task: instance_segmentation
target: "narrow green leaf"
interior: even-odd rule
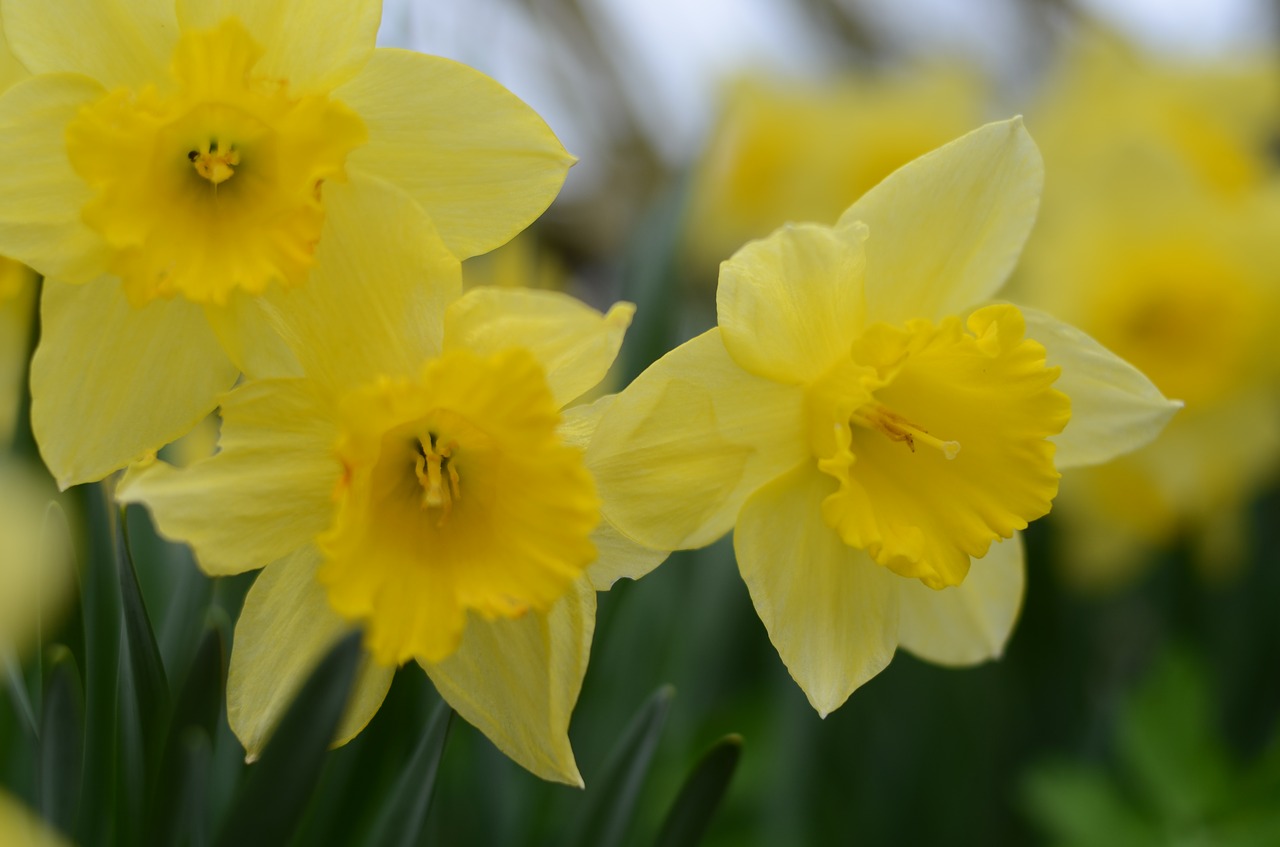
[[[646,777],[675,692],[672,686],[663,686],[651,695],[632,720],[611,753],[601,776],[587,789],[588,799],[586,810],[579,823],[576,836],[570,843],[582,847],[618,847],[622,842],[632,818],[640,791]]]
[[[39,810],[44,820],[62,831],[70,831],[78,804],[84,751],[83,746],[84,697],[78,668],[71,652],[63,646],[55,645],[49,649],[48,673],[43,704],[39,770],[40,781]]]
[[[88,534],[85,565],[80,585],[85,683],[85,760],[76,829],[77,843],[107,845],[113,843],[117,787],[117,695],[121,637],[120,586],[114,558],[115,540],[109,496],[103,485],[74,488],[80,500],[80,512],[85,515]]]
[[[150,730],[164,726],[169,710],[169,688],[156,636],[140,590],[129,539],[125,508],[121,507],[119,514],[119,531],[117,535],[117,564],[120,583],[125,641],[129,659],[128,665],[132,675],[142,726],[148,728],[147,758],[158,757],[162,734]]]
[[[0,645],[0,663],[4,664],[5,683],[11,700],[22,721],[23,727],[32,740],[38,740],[40,732],[20,662],[11,648],[7,645]]]
[[[160,844],[180,843],[191,837],[191,829],[184,806],[189,805],[193,778],[204,785],[207,777],[205,773],[194,774],[190,771],[195,737],[203,740],[205,759],[212,755],[210,739],[214,736],[224,695],[226,667],[225,636],[217,622],[211,619],[206,624],[205,632],[174,707],[148,818],[151,835],[148,842]]]
[[[736,771],[742,748],[742,737],[732,733],[719,740],[705,753],[687,778],[668,813],[656,842],[657,847],[693,847],[698,844],[706,831]]]
[[[360,632],[355,632],[341,640],[318,665],[291,704],[264,750],[259,761],[250,767],[223,822],[216,844],[226,847],[275,847],[286,842],[298,823],[319,779],[324,755],[333,739],[347,701],[361,655]]]
[[[454,713],[443,699],[436,707],[410,760],[405,767],[395,788],[383,805],[365,843],[376,847],[408,847],[420,843],[432,797],[437,773]]]

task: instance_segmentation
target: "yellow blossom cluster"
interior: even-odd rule
[[[704,546],[734,528],[738,563],[764,625],[792,675],[824,716],[885,665],[898,645],[943,664],[971,664],[999,654],[1019,611],[1024,570],[1019,531],[1051,509],[1062,468],[1101,463],[1151,441],[1178,408],[1134,367],[1054,316],[997,300],[1036,218],[1044,173],[1039,152],[1019,118],[990,124],[926,153],[973,123],[966,115],[921,136],[905,158],[852,171],[840,202],[742,247],[720,268],[717,327],[670,352],[622,391],[585,403],[616,357],[634,309],[623,302],[602,313],[557,290],[462,285],[461,261],[507,243],[551,204],[573,160],[536,113],[491,79],[450,60],[373,46],[381,9],[378,0],[74,0],[60,5],[2,1],[3,31],[27,76],[0,96],[0,250],[41,274],[41,336],[30,367],[31,423],[43,459],[61,487],[118,476],[117,500],[147,505],[163,535],[190,544],[203,571],[216,577],[260,569],[236,626],[228,680],[228,720],[252,760],[319,657],[354,627],[364,631],[365,656],[336,743],[353,738],[379,709],[399,665],[417,662],[451,706],[522,766],[547,779],[581,784],[567,730],[588,663],[598,591],[652,571],[672,549]],[[177,467],[156,455],[217,411],[217,450]]]

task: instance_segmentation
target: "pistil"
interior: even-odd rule
[[[421,507],[425,509],[441,509],[437,526],[443,526],[450,515],[454,501],[461,499],[460,478],[456,468],[451,461],[453,445],[442,445],[434,434],[429,433],[426,439],[419,439],[415,467],[415,472],[422,489]]]
[[[188,159],[192,162],[197,173],[216,186],[231,178],[235,172],[234,168],[240,164],[240,155],[233,145],[224,150],[220,150],[219,141],[213,140],[205,150],[191,150],[188,154]]]

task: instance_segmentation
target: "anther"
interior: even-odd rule
[[[944,441],[882,405],[867,405],[856,410],[850,419],[850,423],[878,431],[893,441],[903,441],[914,454],[918,442],[942,452],[948,460],[954,459],[961,449],[960,443],[954,440]]]

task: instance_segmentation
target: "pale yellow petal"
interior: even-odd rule
[[[1001,287],[1014,265],[1036,217],[1043,180],[1043,166],[1040,154],[1019,118],[986,125],[900,168],[856,202],[841,218],[841,225],[860,220],[871,229],[867,244],[867,320],[898,324],[912,318],[936,318],[960,313],[989,298]]]
[[[29,72],[14,55],[2,28],[0,28],[0,93],[14,83],[27,76]]]
[[[422,665],[443,697],[461,716],[485,734],[507,756],[542,779],[582,786],[567,732],[588,662],[595,618],[595,592],[581,579],[546,615],[530,614],[519,619],[486,621],[471,615],[458,651],[442,663]]]
[[[15,54],[32,73],[73,72],[93,77],[109,88],[123,86],[138,88],[165,78],[172,49],[177,39],[177,24],[172,0],[58,0],[54,2],[32,2],[28,0],[4,0],[0,3],[6,35]]]
[[[307,92],[335,88],[356,74],[372,54],[381,15],[381,0],[188,0],[179,0],[176,13],[184,28],[213,29],[229,16],[238,17],[265,52],[255,71],[267,77],[286,80],[292,92]]]
[[[984,558],[973,560],[966,578],[960,585],[935,590],[914,579],[902,580],[899,589],[900,608],[899,641],[901,647],[928,661],[951,666],[970,665],[1001,657],[1021,608],[1025,577],[1025,564],[1021,535],[992,545]]]
[[[586,576],[596,591],[607,591],[620,579],[637,580],[650,572],[667,558],[668,552],[647,547],[625,535],[605,516],[593,533],[591,540],[597,551],[597,560],[587,568]],[[617,395],[606,395],[591,403],[565,410],[560,430],[561,437],[568,443],[586,449],[603,413],[613,405]]]
[[[81,211],[93,194],[72,168],[66,154],[65,129],[83,104],[102,95],[102,88],[86,77],[60,74],[29,78],[15,85],[0,97],[0,138],[4,138],[5,154],[0,160],[0,253],[22,261],[48,277],[83,283],[103,272],[109,258],[103,241],[82,221]]]
[[[314,578],[320,555],[309,546],[265,569],[248,592],[236,626],[227,684],[227,713],[230,726],[245,748],[247,760],[257,759],[295,695],[318,663],[353,626],[330,609],[324,589]],[[354,738],[377,712],[391,684],[396,668],[377,665],[366,654],[361,660],[345,712],[332,745],[339,746]]]
[[[484,356],[511,347],[521,347],[531,352],[542,366],[556,403],[563,406],[597,385],[606,375],[616,356],[635,309],[631,303],[618,303],[604,315],[571,296],[555,291],[483,287],[473,289],[449,306],[445,316],[445,348],[466,348]]]
[[[887,666],[897,646],[899,610],[897,585],[902,579],[874,562],[864,551],[847,546],[822,520],[821,501],[836,489],[836,483],[806,462],[767,484],[746,501],[735,529],[734,546],[740,570],[756,609],[785,665],[823,718],[844,703],[851,693]]]
[[[262,567],[312,542],[331,523],[334,513],[333,492],[343,470],[332,449],[339,435],[332,410],[301,380],[276,380],[245,383],[223,399],[223,421],[218,453],[181,470],[158,461],[131,468],[116,490],[119,501],[147,504],[162,535],[191,545],[202,568],[211,575],[227,575]]]
[[[425,214],[409,197],[378,179],[354,178],[347,184],[327,184],[324,188],[326,220],[314,268],[306,282],[297,288],[272,291],[265,306],[309,377],[337,390],[364,384],[378,374],[407,376],[416,374],[424,361],[442,351],[444,309],[461,291],[460,263],[441,244]]]
[[[754,374],[781,382],[804,383],[822,374],[836,361],[849,355],[851,342],[863,325],[865,307],[863,286],[866,228],[858,225],[838,229],[810,224],[787,225],[762,240],[750,242],[721,266],[717,295],[718,321],[726,348],[740,365]]]
[[[1181,402],[1168,400],[1144,374],[1112,353],[1082,331],[1041,312],[1023,308],[1028,336],[1045,346],[1047,365],[1061,367],[1061,374],[1055,386],[1071,400],[1071,418],[1065,430],[1052,439],[1057,446],[1055,464],[1060,468],[1099,464],[1139,448],[1154,439],[1182,406]]]
[[[302,376],[302,370],[299,361],[277,329],[278,320],[269,301],[237,290],[226,305],[205,304],[204,309],[206,318],[228,356],[247,377],[260,379]]]
[[[451,60],[399,50],[378,49],[358,76],[335,92],[335,96],[356,110],[369,129],[369,143],[353,152],[348,161],[349,170],[377,175],[407,190],[431,216],[447,245],[460,259],[484,253],[505,243],[540,215],[556,196],[573,161],[540,116],[490,77]]]
[[[157,300],[138,310],[130,305],[116,280],[106,278],[84,285],[71,285],[45,280],[41,307],[42,335],[31,365],[32,425],[42,456],[61,487],[98,479],[153,452],[189,431],[215,407],[218,394],[232,387],[238,371],[223,352],[199,308],[182,300]]]
[[[755,489],[808,456],[801,387],[783,385],[749,374],[736,364],[725,349],[718,330],[710,330],[669,353],[639,376],[606,410],[587,450],[587,465],[597,479],[605,516],[627,536],[655,549],[671,550],[707,545],[729,530],[745,498]]]

